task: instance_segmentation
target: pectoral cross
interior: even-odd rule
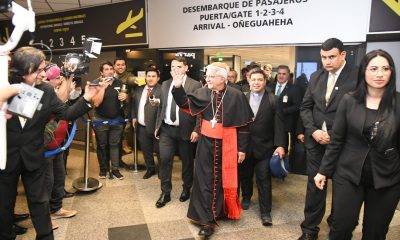
[[[211,122],[211,127],[214,128],[216,123],[217,123],[217,121],[214,117],[210,122]]]

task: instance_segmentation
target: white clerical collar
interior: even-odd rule
[[[251,94],[258,97],[263,96],[265,92],[265,89],[263,90],[262,91],[258,93],[251,91]]]

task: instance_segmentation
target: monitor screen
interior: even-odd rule
[[[300,76],[302,73],[306,74],[308,80],[310,80],[310,75],[318,69],[318,62],[297,62],[296,67],[296,78]]]

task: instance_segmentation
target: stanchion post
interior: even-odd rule
[[[85,155],[84,168],[84,172],[85,188],[87,188],[88,184],[88,171],[89,167],[88,167],[90,156],[90,148],[89,150],[90,142],[90,131],[91,121],[92,120],[88,119],[86,126],[85,146]]]
[[[84,170],[84,176],[74,180],[73,185],[73,187],[79,191],[87,191],[85,192],[92,191],[97,190],[97,189],[102,187],[102,183],[100,183],[97,179],[91,178],[89,176],[89,168],[90,150],[89,145],[90,147],[90,135],[91,121],[89,118],[86,123],[86,130],[85,145],[85,149]]]
[[[136,126],[133,126],[134,134],[133,132],[134,150],[134,171],[132,172],[137,173],[138,173],[138,160],[137,143],[137,135],[136,137],[137,132],[137,123],[135,123]]]

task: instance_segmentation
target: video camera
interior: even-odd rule
[[[64,61],[64,66],[66,65],[69,67],[63,69],[63,74],[68,77],[73,71],[75,76],[84,75],[89,72],[89,68],[88,63],[90,62],[90,58],[97,58],[101,51],[102,44],[101,39],[95,38],[87,38],[83,44],[83,53],[66,53]],[[76,68],[75,71],[72,70]]]

